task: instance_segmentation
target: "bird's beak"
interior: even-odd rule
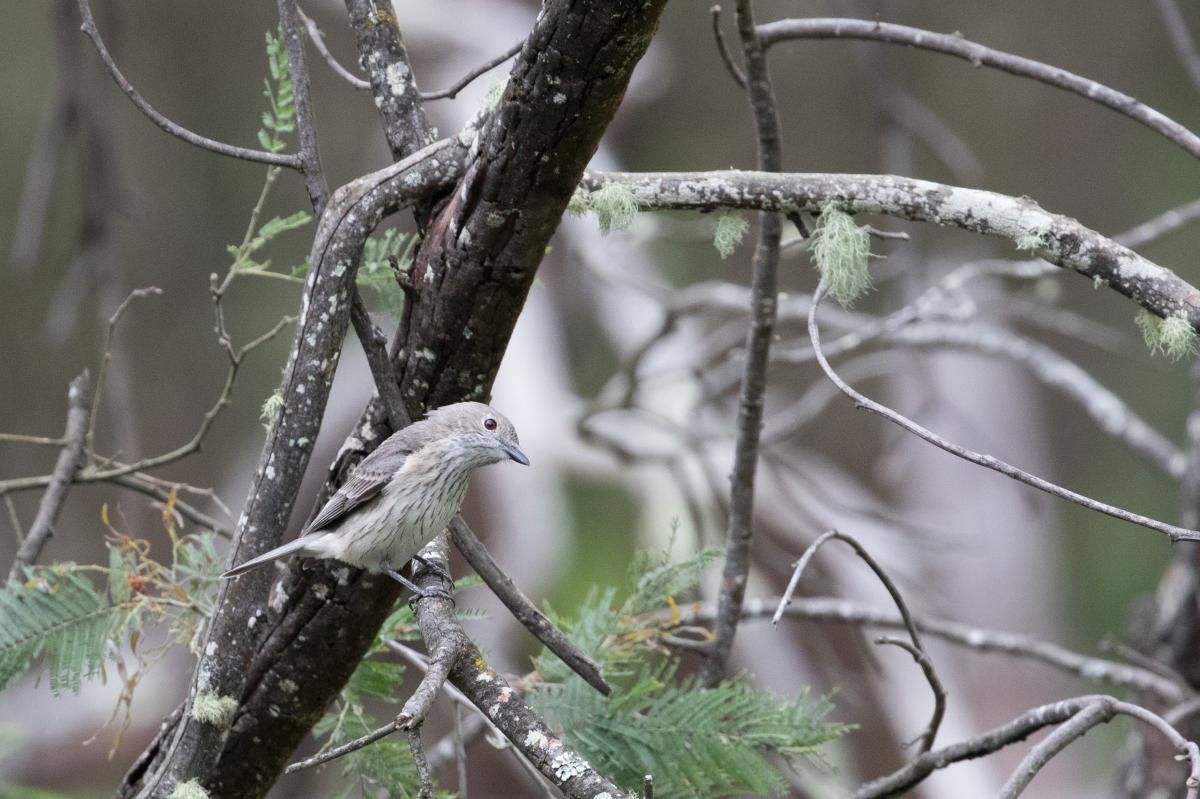
[[[512,460],[522,465],[528,466],[530,462],[528,458],[518,446],[504,444],[502,446],[504,450]]]

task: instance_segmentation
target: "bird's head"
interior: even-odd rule
[[[434,409],[427,414],[427,422],[445,436],[452,447],[473,467],[509,460],[529,466],[529,460],[519,447],[518,435],[512,423],[504,416],[486,404],[475,402],[461,402]]]

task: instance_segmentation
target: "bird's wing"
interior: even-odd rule
[[[411,434],[405,435],[413,425],[393,435],[358,465],[344,485],[339,488],[300,534],[305,535],[327,529],[358,507],[376,496],[391,479],[403,466],[409,455],[417,448]]]

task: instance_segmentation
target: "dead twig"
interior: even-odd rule
[[[91,405],[90,378],[87,370],[70,382],[68,393],[68,408],[66,428],[63,438],[65,442],[57,460],[47,488],[41,500],[34,520],[19,547],[9,574],[9,581],[19,580],[24,568],[33,564],[53,532],[54,525],[64,503],[75,473],[80,467]]]

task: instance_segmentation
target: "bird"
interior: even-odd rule
[[[472,473],[479,467],[508,460],[528,466],[530,461],[520,448],[516,429],[506,417],[482,402],[461,402],[434,409],[425,418],[395,432],[359,464],[296,539],[227,570],[221,578],[232,578],[289,555],[320,559],[334,559],[371,572],[388,574],[418,595],[424,593],[396,571],[418,555],[419,551],[447,526],[462,504]]]

